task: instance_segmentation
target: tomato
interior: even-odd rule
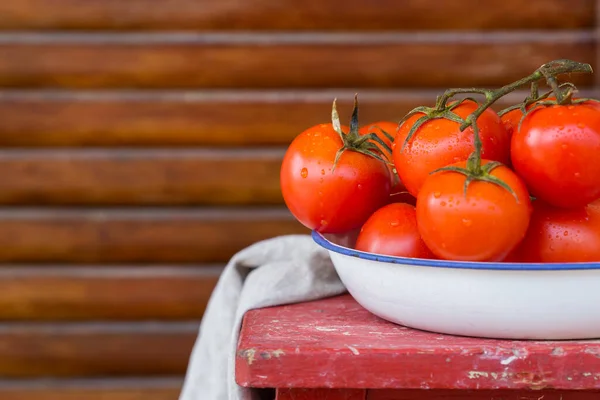
[[[393,137],[395,137],[399,123],[387,121],[379,121],[364,126],[359,129],[359,134],[364,135],[370,133],[374,133],[385,143],[391,148],[392,148],[393,141],[388,138],[384,133],[384,132]],[[398,202],[411,201],[411,197],[406,194],[406,189],[399,177],[396,170],[393,166],[390,166],[390,172],[392,179],[391,197],[390,202]],[[390,162],[392,161],[392,155],[382,148],[384,146],[379,146],[382,150],[383,153],[387,155]]]
[[[417,226],[415,207],[411,205],[402,203],[393,203],[385,206],[376,211],[366,222],[361,229],[355,247],[358,250],[377,254],[406,257],[421,258],[435,258],[433,254],[427,247],[421,238]]]
[[[523,115],[522,111],[518,108],[508,112],[504,114],[500,117],[501,121],[510,138],[518,128]]]
[[[388,202],[391,186],[391,180],[388,166],[383,162],[375,158],[350,149],[342,153],[334,171],[332,171],[336,155],[343,145],[342,139],[330,123],[312,127],[299,134],[288,147],[281,165],[280,184],[284,200],[291,213],[306,227],[325,233],[341,233],[360,228],[372,213]],[[346,138],[349,127],[342,127]]]
[[[519,248],[522,261],[529,262],[543,262],[547,263],[560,262],[600,262],[600,206],[598,202],[581,207],[570,209],[559,208],[551,206],[537,199],[533,204],[534,209],[532,214],[529,228],[526,236]]]
[[[534,109],[524,118],[519,131],[514,133],[511,144],[511,155],[513,168],[525,181],[533,196],[557,207],[573,208],[582,207],[600,197],[600,163],[597,159],[600,155],[600,106],[593,101],[572,105],[562,105],[540,106]]]
[[[500,117],[502,122],[510,137],[511,137],[518,128],[523,116],[523,113],[520,108],[518,108],[508,112],[504,114]],[[554,97],[548,97],[535,102],[533,104],[529,104],[526,108],[528,110],[532,108],[534,104],[557,99]]]
[[[470,127],[461,132],[459,123],[441,118],[430,120],[420,126],[402,151],[402,146],[406,139],[411,128],[424,114],[419,113],[412,116],[403,123],[399,129],[393,145],[393,161],[400,178],[407,189],[413,196],[417,197],[420,189],[430,173],[439,168],[467,159],[474,149],[474,137],[472,128]],[[507,132],[496,113],[488,107],[477,120],[479,130],[482,143],[482,158],[508,163],[510,155],[510,139]],[[464,119],[477,108],[477,103],[470,100],[466,100],[453,109],[454,113]]]
[[[419,231],[425,243],[434,254],[442,259],[469,261],[499,261],[504,260],[526,234],[531,212],[530,198],[525,185],[515,173],[503,164],[491,170],[490,175],[501,180],[510,187],[517,197],[501,186],[490,182],[474,180],[468,185],[466,197],[464,191],[466,177],[461,173],[450,171],[440,171],[429,176],[424,183],[418,196],[416,209]],[[467,162],[460,162],[451,166],[465,168]],[[488,164],[490,160],[482,160],[482,165]]]

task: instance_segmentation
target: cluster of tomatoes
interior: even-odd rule
[[[570,100],[558,102],[552,98],[528,103],[501,116],[490,108],[485,108],[469,127],[460,129],[481,104],[472,99],[456,100],[448,105],[445,115],[414,111],[400,123],[384,121],[358,126],[357,103],[349,126],[341,125],[334,106],[332,122],[311,127],[296,137],[287,150],[281,166],[281,190],[288,209],[305,226],[323,233],[356,235],[355,249],[385,255],[467,261],[558,262],[600,262],[600,102],[592,100]]]

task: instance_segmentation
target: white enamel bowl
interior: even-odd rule
[[[317,232],[313,232],[312,237],[317,244],[328,250],[336,271],[349,292],[358,303],[377,316],[398,324],[418,329],[448,334],[492,338],[553,340],[566,339],[600,339],[600,263],[572,263],[548,264],[461,262],[383,256],[354,250],[336,243]]]

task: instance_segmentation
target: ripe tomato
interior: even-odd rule
[[[406,257],[421,258],[435,258],[433,254],[427,247],[421,238],[417,226],[415,207],[411,205],[402,203],[394,203],[385,206],[376,211],[366,222],[361,229],[355,247],[358,250],[377,254]]]
[[[490,175],[501,180],[509,186],[517,196],[518,200],[507,190],[496,184],[484,181],[473,180],[469,185],[465,196],[464,190],[466,178],[463,174],[452,171],[442,171],[434,173],[427,178],[417,198],[417,220],[420,233],[424,241],[434,254],[442,259],[469,261],[499,261],[504,260],[526,234],[531,212],[531,205],[526,186],[514,172],[503,164],[491,170]],[[460,162],[451,166],[465,168],[467,162]],[[482,165],[486,165],[490,160],[482,160]]]
[[[281,189],[285,203],[293,215],[306,227],[325,233],[341,233],[359,228],[373,212],[388,202],[391,184],[389,170],[386,164],[370,156],[351,150],[344,151],[338,161],[336,168],[332,173],[334,160],[343,143],[338,133],[333,129],[333,125],[329,123],[311,127],[296,137],[289,146],[281,165],[280,178]],[[349,127],[341,127],[344,133],[348,132]]]
[[[442,118],[430,120],[420,126],[402,151],[402,146],[406,139],[411,128],[424,114],[419,113],[412,116],[400,126],[393,147],[393,160],[397,171],[401,180],[407,189],[413,196],[417,197],[420,189],[430,173],[439,168],[467,159],[474,149],[474,137],[472,128],[470,127],[461,132],[459,123]],[[483,113],[477,120],[479,130],[482,143],[482,158],[508,163],[510,158],[510,139],[496,112],[488,108]],[[454,113],[464,119],[477,108],[477,104],[470,100],[466,100],[453,109]]]
[[[511,155],[513,168],[524,180],[534,196],[554,206],[567,208],[582,207],[600,197],[600,163],[598,159],[600,152],[600,106],[593,101],[572,105],[562,105],[540,106],[532,110],[522,122],[520,130],[513,135],[511,145]]]
[[[528,232],[519,248],[520,258],[526,262],[542,262],[546,263],[559,262],[600,262],[600,202],[598,202],[581,207],[570,209],[559,208],[551,206],[537,199],[533,204],[533,211]]]
[[[359,134],[363,135],[371,133],[375,133],[379,138],[391,148],[392,148],[393,141],[388,138],[384,133],[384,132],[393,137],[395,137],[397,132],[398,123],[387,121],[379,121],[364,126],[359,129]],[[392,180],[391,198],[389,202],[403,202],[410,199],[411,198],[406,196],[406,189],[399,177],[396,170],[393,166],[390,166],[390,172]],[[384,146],[379,146],[382,150],[383,153],[387,155],[390,162],[392,161],[392,155],[382,148]]]
[[[508,112],[504,114],[500,117],[502,123],[510,138],[518,128],[521,120],[523,116],[523,114],[521,110],[517,108]]]

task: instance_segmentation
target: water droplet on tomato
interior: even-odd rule
[[[390,226],[394,227],[399,225],[401,223],[397,220],[392,220],[394,221],[390,221]]]
[[[578,178],[582,175],[578,172],[575,172],[574,175],[575,178]]]
[[[362,184],[359,183],[357,186],[357,189],[361,190],[362,188]]]
[[[441,192],[437,191],[433,193],[433,195],[435,198],[439,198],[441,196]]]
[[[563,149],[567,149],[568,147],[568,145],[566,144],[562,144],[561,147]]]
[[[321,136],[321,132],[320,131],[316,131],[314,134],[315,137],[319,137]]]
[[[446,249],[447,246],[446,243],[442,243],[441,246],[442,248]]]
[[[327,221],[324,219],[323,219],[320,221],[321,227],[322,228],[328,225],[328,221]]]
[[[302,168],[300,172],[302,178],[306,178],[308,176],[308,172],[307,168]]]
[[[568,236],[569,235],[568,231],[564,231],[563,234],[564,236]]]
[[[580,122],[580,123],[577,124],[577,127],[581,129],[585,128],[585,125],[584,124]]]
[[[573,105],[569,105],[567,108],[569,110],[571,110],[575,107]]]
[[[463,225],[467,227],[470,227],[472,225],[472,221],[471,219],[463,218],[462,221]]]

